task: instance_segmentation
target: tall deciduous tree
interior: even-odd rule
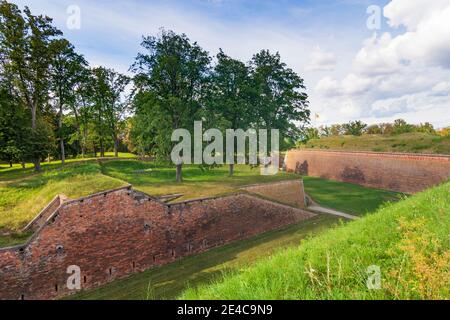
[[[249,68],[243,63],[228,56],[221,50],[217,56],[217,63],[213,71],[211,78],[211,89],[208,96],[207,103],[210,114],[217,114],[227,122],[227,129],[231,129],[235,130],[240,129],[246,130],[250,127],[252,119],[252,108],[250,98],[250,77]],[[229,164],[229,174],[231,177],[234,173],[234,164]]]
[[[42,110],[47,106],[49,98],[50,76],[50,67],[53,59],[51,47],[51,43],[62,33],[52,25],[52,19],[45,16],[33,16],[27,6],[21,13],[17,5],[2,1],[0,5],[0,52],[2,71],[7,74],[7,78],[12,82],[12,92],[29,110],[31,117],[31,147],[35,148],[30,153],[36,171],[40,171],[40,164],[42,153],[45,152],[39,142],[41,133],[49,131],[45,128],[38,128],[46,124],[38,119]]]
[[[251,62],[252,82],[253,93],[252,104],[254,115],[255,126],[259,128],[274,129],[279,129],[282,139],[282,143],[288,138],[296,142],[301,135],[304,124],[308,123],[310,119],[310,114],[308,98],[305,89],[304,80],[291,69],[286,66],[281,60],[279,53],[272,54],[267,50],[263,50],[254,56]]]
[[[63,129],[63,123],[64,111],[69,110],[74,110],[74,107],[77,102],[76,93],[77,88],[82,85],[82,82],[85,81],[85,68],[88,66],[86,60],[80,55],[76,53],[73,45],[65,39],[53,41],[52,48],[54,55],[51,71],[52,81],[52,89],[56,102],[58,110],[58,121],[60,145],[60,149],[62,165],[65,163],[65,151]],[[78,122],[78,114],[76,112],[76,122]]]
[[[152,92],[152,98],[146,102],[151,104],[146,110],[151,110],[150,116],[155,118],[152,122],[162,145],[157,151],[159,157],[168,157],[172,146],[171,137],[171,131],[182,128],[192,130],[195,120],[201,120],[202,100],[203,90],[207,79],[210,61],[208,54],[196,43],[191,43],[185,34],[179,35],[171,31],[162,31],[159,37],[145,37],[142,43],[145,52],[138,55],[132,69],[136,73],[135,82],[139,92]],[[177,168],[176,181],[182,181],[182,164],[178,164]]]

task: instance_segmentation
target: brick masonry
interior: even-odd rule
[[[409,154],[362,152],[347,152],[310,150],[300,149],[289,151],[286,156],[285,163],[287,171],[296,172],[303,175],[312,176],[359,184],[365,186],[408,193],[415,193],[446,181],[450,178],[450,155],[431,155]]]
[[[306,207],[305,195],[303,181],[301,180],[294,180],[290,181],[283,181],[275,183],[269,184],[261,184],[244,187],[241,189],[248,192],[256,194],[268,199],[299,208],[305,209]]]
[[[239,194],[223,197],[195,200],[170,205],[127,187],[63,203],[25,245],[12,248],[0,249],[0,299],[56,299],[75,293],[66,287],[68,277],[67,268],[73,264],[81,268],[81,289],[93,288],[147,269],[172,262],[179,258],[200,252],[235,241],[240,240],[310,218],[315,215],[299,209],[276,203],[247,194]]]

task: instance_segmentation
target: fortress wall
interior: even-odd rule
[[[81,289],[93,288],[147,269],[172,262],[176,259],[282,227],[315,216],[308,212],[268,201],[250,195],[240,194],[224,197],[191,201],[170,205],[160,202],[156,199],[128,188],[124,188],[65,203],[61,205],[45,224],[26,245],[7,249],[0,249],[0,299],[57,299],[76,292],[67,288],[67,268],[72,265],[79,266],[81,270]]]
[[[443,182],[450,178],[450,156],[444,155],[397,154],[393,153],[353,152],[324,151],[300,149],[289,151],[284,162],[288,171],[296,172],[303,175],[319,177],[340,181],[354,183],[370,187],[390,190],[407,193],[415,193]]]

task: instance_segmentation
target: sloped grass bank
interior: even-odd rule
[[[187,290],[180,298],[187,299],[420,299],[450,299],[450,255],[449,244],[450,224],[450,181],[442,185],[424,192],[395,204],[388,205],[376,212],[362,219],[332,230],[304,242],[297,248],[287,250],[241,271],[227,275],[224,280],[200,288]],[[381,288],[377,290],[368,290],[367,281],[372,273],[367,270],[372,266],[380,267],[381,274]]]
[[[4,182],[0,183],[0,231],[17,231],[24,227],[31,220],[58,194],[64,194],[74,199],[94,193],[115,188],[126,185],[126,182],[103,175],[99,164],[95,162],[87,162],[83,163],[69,164],[62,168],[44,171],[43,173],[33,175],[25,179],[15,180],[11,182]],[[19,241],[22,237],[17,237]]]

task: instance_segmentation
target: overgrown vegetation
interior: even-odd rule
[[[448,238],[450,231],[450,181],[442,185],[395,204],[388,205],[373,214],[303,242],[298,248],[289,249],[241,271],[228,274],[224,279],[198,289],[190,289],[181,296],[185,299],[418,299],[449,299],[450,277],[450,254]],[[369,290],[367,285],[372,265],[381,269],[381,288],[377,290]]]

